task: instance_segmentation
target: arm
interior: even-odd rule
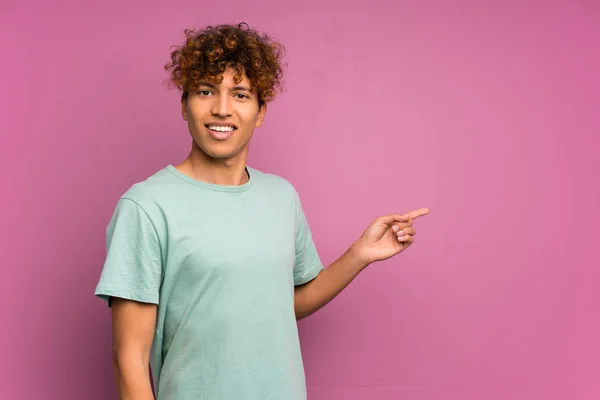
[[[327,268],[326,268],[315,278],[309,282],[295,288],[294,307],[297,320],[307,317],[328,303],[334,298],[363,270],[368,266],[368,263],[361,261],[355,251],[355,246],[353,246]]]
[[[413,224],[414,219],[429,213],[429,209],[424,208],[405,214],[393,214],[377,218],[362,235],[344,254],[327,268],[320,272],[318,276],[308,283],[296,287],[294,294],[294,307],[297,320],[307,317],[325,305],[338,295],[353,279],[371,263],[385,260],[396,255],[407,248],[413,243],[416,230]]]
[[[149,372],[149,358],[154,334],[157,310],[156,304],[143,303],[112,297],[113,353],[113,363],[118,396],[119,400],[154,400]]]

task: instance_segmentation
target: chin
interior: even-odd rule
[[[199,151],[203,153],[212,159],[219,160],[224,160],[231,159],[235,157],[241,153],[241,151],[234,149],[229,146],[197,146]]]
[[[239,153],[225,153],[213,152],[207,153],[209,152],[205,153],[211,158],[215,160],[226,160],[235,158]]]
[[[199,136],[201,137],[193,137],[194,145],[197,151],[204,154],[210,158],[217,160],[223,160],[235,158],[241,154],[247,146],[243,146],[235,137],[225,141],[215,141],[211,138],[206,138]]]

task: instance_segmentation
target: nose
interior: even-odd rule
[[[212,112],[213,115],[217,115],[221,117],[226,117],[232,115],[232,106],[230,97],[226,95],[222,95],[220,96],[215,96],[215,100],[213,105]]]

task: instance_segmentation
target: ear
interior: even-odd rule
[[[267,111],[267,106],[265,102],[259,109],[258,114],[258,115],[255,127],[259,127],[263,124],[265,116]]]
[[[181,102],[182,106],[182,118],[186,121],[188,121],[187,101],[187,99],[186,98],[182,98]]]

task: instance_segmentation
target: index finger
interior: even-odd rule
[[[409,217],[413,219],[429,214],[430,210],[427,208],[420,208],[422,209],[414,210],[404,215]]]

